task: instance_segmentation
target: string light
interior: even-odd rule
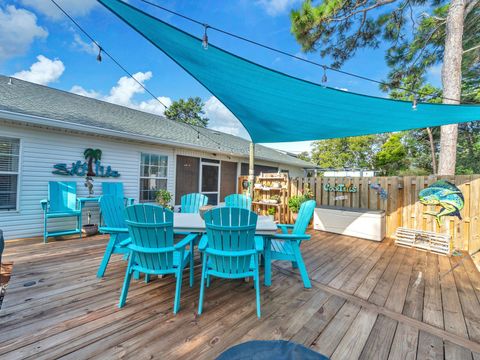
[[[208,48],[208,39],[207,30],[209,26],[206,24],[204,24],[204,33],[202,41],[202,46],[206,51]]]
[[[102,47],[99,46],[98,48],[99,50],[98,54],[96,58],[98,62],[102,62],[102,54],[101,56],[102,51]]]
[[[327,70],[326,66],[323,66],[323,75],[321,80],[324,84],[328,81],[327,76],[326,70]]]
[[[412,104],[412,108],[413,110],[417,110],[417,103],[418,101],[416,95],[413,99]]]

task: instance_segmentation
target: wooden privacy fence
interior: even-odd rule
[[[455,248],[467,251],[471,254],[480,250],[480,175],[459,175],[457,176],[414,176],[392,177],[373,177],[355,178],[351,177],[333,178],[328,177],[292,178],[289,181],[288,197],[304,193],[305,186],[311,190],[318,206],[335,206],[349,208],[359,208],[375,210],[385,210],[386,218],[386,229],[387,237],[391,237],[399,226],[414,229],[432,231],[439,233],[448,234],[452,237]],[[443,216],[441,226],[438,226],[433,216],[423,213],[428,210],[437,212],[441,210],[440,206],[427,206],[420,203],[417,197],[420,191],[440,179],[444,179],[453,183],[462,191],[465,201],[464,207],[461,211],[462,220],[455,216]],[[356,192],[347,192],[349,188],[356,188]],[[283,221],[287,221],[292,218],[288,214]],[[244,177],[240,177],[239,185],[244,178]]]

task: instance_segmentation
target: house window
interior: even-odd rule
[[[0,137],[0,210],[17,210],[17,195],[18,191],[19,169],[20,145],[20,140],[12,138]]]
[[[140,202],[151,202],[155,201],[155,195],[158,190],[163,189],[167,189],[168,156],[156,154],[141,153],[140,176],[140,192],[139,196]]]

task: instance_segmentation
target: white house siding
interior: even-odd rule
[[[160,146],[123,142],[105,138],[73,134],[28,127],[18,127],[6,125],[0,122],[0,136],[19,138],[21,142],[20,177],[19,189],[20,193],[17,211],[0,211],[0,229],[3,229],[6,239],[19,238],[42,235],[43,231],[43,214],[40,204],[41,200],[47,198],[48,190],[48,181],[77,181],[77,196],[87,196],[88,192],[84,185],[83,177],[60,176],[52,174],[53,165],[57,163],[70,163],[83,158],[83,151],[87,148],[98,148],[102,150],[102,165],[109,165],[120,173],[120,178],[94,178],[94,188],[95,194],[101,194],[101,181],[123,181],[125,196],[135,198],[138,202],[139,192],[139,180],[140,156],[141,152],[156,153],[168,156],[168,190],[173,192],[175,184],[174,179],[174,159],[172,149]],[[49,219],[49,230],[57,230],[73,228],[76,222],[72,219]],[[87,205],[92,209],[93,220],[98,219],[98,206]],[[85,224],[87,211],[84,211],[83,221]]]
[[[248,159],[205,151],[200,151],[131,141],[119,140],[112,138],[30,126],[15,125],[0,120],[0,136],[6,137],[19,138],[21,146],[19,185],[19,199],[16,211],[0,211],[0,227],[4,232],[6,239],[22,238],[43,235],[43,213],[40,205],[40,201],[47,198],[48,190],[48,181],[77,181],[77,196],[87,196],[88,192],[84,185],[84,178],[77,176],[73,177],[56,175],[52,174],[53,164],[64,163],[70,164],[78,160],[83,160],[83,153],[86,148],[98,148],[102,150],[101,164],[109,165],[120,173],[120,178],[94,178],[94,188],[95,194],[101,195],[101,182],[106,181],[112,181],[123,182],[125,195],[138,201],[139,193],[140,157],[142,152],[159,154],[168,156],[167,189],[175,196],[175,181],[176,155],[182,155],[236,162],[248,162]],[[49,219],[49,231],[74,228],[76,222],[71,218],[63,219]],[[257,159],[256,163],[290,170],[291,176],[303,176],[302,168]],[[95,203],[86,205],[91,211],[94,223],[98,218],[98,207]],[[87,223],[87,209],[83,214],[83,223]]]

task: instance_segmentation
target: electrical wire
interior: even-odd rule
[[[357,74],[334,68],[330,66],[313,61],[296,55],[250,39],[200,21],[188,16],[172,10],[148,0],[138,0],[144,3],[152,6],[179,17],[194,23],[223,34],[266,49],[300,61],[308,63],[312,65],[320,67],[325,70],[325,69],[345,75],[367,81],[381,85],[387,86],[393,89],[403,90],[415,95],[422,95],[421,93],[410,89],[398,86],[393,86],[392,84],[379,80],[374,79],[361,75]],[[461,100],[443,97],[443,99],[455,101],[461,104]]]
[[[102,46],[71,16],[54,0],[50,0],[78,29],[79,29],[79,30],[99,48],[100,52],[102,52],[108,57],[123,71],[139,85],[143,89],[150,95],[167,110],[168,107],[143,84],[135,78],[131,72],[130,72],[117,60]],[[197,133],[197,140],[199,139],[200,135],[207,139],[213,143],[217,146],[218,150],[222,150],[222,147],[227,148],[238,153],[242,153],[246,149],[235,148],[223,143],[219,142],[207,135],[200,131],[201,127],[192,125],[188,123],[176,121],[165,118],[166,119],[189,127]]]

